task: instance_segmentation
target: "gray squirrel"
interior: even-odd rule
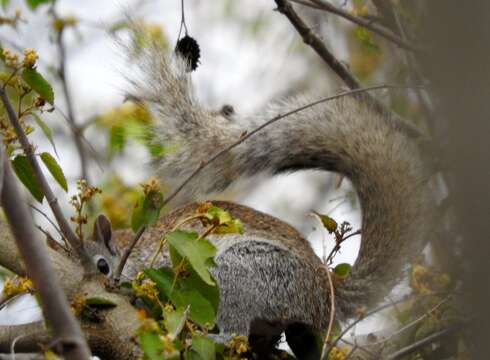
[[[361,96],[351,96],[320,104],[284,118],[265,128],[209,165],[186,186],[185,193],[189,200],[204,194],[222,191],[238,179],[263,174],[271,175],[306,169],[319,169],[338,172],[351,180],[360,200],[362,211],[362,242],[358,257],[347,278],[335,283],[336,318],[343,321],[358,315],[361,308],[368,309],[383,299],[400,278],[403,268],[413,255],[418,254],[429,239],[433,215],[432,204],[428,183],[429,175],[416,141],[395,126],[388,114],[383,114]],[[212,270],[221,290],[217,324],[222,334],[239,334],[248,336],[252,347],[259,353],[270,351],[283,332],[293,352],[300,358],[319,358],[319,350],[316,345],[316,336],[324,333],[328,324],[331,297],[325,267],[310,245],[294,228],[278,219],[244,206],[228,202],[212,202],[243,222],[245,231],[243,235],[231,234],[210,237],[217,247],[216,268]],[[233,112],[207,110],[195,99],[184,62],[175,56],[162,54],[161,50],[148,45],[140,56],[139,72],[131,81],[133,90],[130,96],[139,99],[149,107],[155,120],[154,133],[158,144],[175,145],[174,150],[154,161],[155,170],[170,186],[175,185],[199,166],[201,162],[274,116],[285,113],[310,102],[308,98],[295,98],[274,104],[256,116],[243,117]],[[200,204],[191,203],[162,216],[155,226],[147,230],[131,254],[123,275],[131,277],[140,269],[148,265],[162,235],[169,230],[181,219],[193,213]],[[95,227],[94,242],[87,244],[100,271],[109,275],[117,262],[119,254],[132,237],[127,231],[111,233],[109,222],[99,217]]]

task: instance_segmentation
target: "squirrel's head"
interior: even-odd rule
[[[87,239],[84,243],[85,250],[92,260],[97,270],[104,275],[108,277],[111,277],[120,260],[120,254],[118,249],[112,241],[112,226],[110,221],[105,215],[99,215],[95,221],[93,234],[91,239]]]

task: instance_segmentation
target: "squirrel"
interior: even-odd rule
[[[431,196],[428,185],[430,174],[416,141],[394,125],[389,115],[381,112],[361,96],[351,96],[316,105],[282,119],[266,127],[207,166],[186,185],[186,201],[204,194],[220,192],[239,179],[266,173],[271,175],[307,169],[318,169],[337,172],[349,178],[356,190],[361,204],[362,214],[361,246],[358,257],[346,278],[335,282],[335,316],[342,321],[358,315],[361,308],[369,308],[382,301],[399,279],[411,256],[418,254],[429,240],[433,213]],[[220,287],[220,303],[216,322],[222,334],[236,334],[248,336],[251,345],[258,353],[271,351],[283,332],[293,352],[300,358],[320,358],[316,337],[325,332],[329,321],[331,294],[325,266],[306,240],[291,226],[274,217],[235,203],[214,200],[215,205],[225,209],[244,223],[244,234],[210,235],[209,239],[217,246],[216,267],[211,270]],[[184,61],[153,46],[143,47],[138,77],[130,81],[133,87],[131,98],[137,98],[149,107],[155,120],[153,131],[157,144],[174,145],[173,151],[153,161],[157,173],[171,186],[187,176],[209,157],[274,116],[285,113],[308,103],[308,97],[298,97],[273,104],[256,116],[240,116],[228,105],[221,111],[207,110],[195,98]],[[124,272],[130,278],[147,265],[162,236],[181,220],[194,213],[199,204],[194,202],[163,215],[156,225],[146,231],[131,254]],[[133,237],[128,231],[112,232],[108,220],[101,215],[96,221],[93,241],[87,244],[100,271],[109,275],[117,262],[120,252]]]

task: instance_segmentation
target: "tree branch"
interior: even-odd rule
[[[288,18],[288,19],[296,29],[303,39],[303,40],[307,45],[311,46],[324,61],[347,85],[351,89],[356,89],[361,87],[360,83],[334,55],[328,50],[324,44],[313,32],[295,11],[290,3],[286,0],[274,0],[277,5],[277,10]]]
[[[42,321],[18,325],[4,326],[0,326],[0,353],[35,352],[41,351],[40,346],[49,343],[51,337],[48,330]]]
[[[303,5],[326,11],[334,14],[354,23],[371,31],[396,44],[401,48],[415,52],[421,51],[421,49],[414,46],[408,42],[404,39],[400,37],[388,30],[368,20],[355,16],[348,12],[336,7],[330,3],[326,1],[322,0],[310,0],[310,2],[301,1],[300,3]],[[292,0],[290,1],[297,2],[296,0]]]
[[[456,324],[440,331],[434,333],[421,340],[417,341],[412,344],[401,349],[387,356],[385,360],[397,360],[420,349],[425,346],[429,345],[454,332],[461,329],[461,324]]]
[[[121,274],[128,259],[133,249],[138,241],[146,230],[146,226],[143,225],[134,236],[131,242],[124,251],[124,252],[117,267],[113,277],[115,283],[117,284],[119,281]]]
[[[61,27],[57,32],[56,43],[60,59],[58,73],[61,81],[63,93],[65,98],[67,109],[67,116],[65,117],[69,125],[72,132],[72,136],[80,159],[81,173],[81,177],[89,183],[87,162],[85,149],[82,138],[83,128],[77,125],[70,89],[69,90],[66,74],[66,50],[63,38],[65,27]],[[63,21],[58,16],[53,6],[51,10],[54,18]]]
[[[81,325],[93,353],[103,358],[126,360],[131,360],[137,357],[139,353],[138,347],[133,340],[134,334],[140,325],[140,321],[135,310],[126,297],[107,291],[104,284],[107,279],[103,276],[97,276],[83,277],[83,270],[79,264],[50,248],[46,248],[54,270],[59,276],[59,281],[61,286],[68,298],[82,294],[87,298],[102,298],[115,304],[115,308],[101,311],[101,323],[92,323],[82,318]],[[4,221],[0,220],[0,265],[5,266],[21,274],[25,274],[24,268],[19,258],[14,239]],[[0,352],[11,345],[12,339],[21,334],[31,334],[31,336],[38,336],[42,334],[33,334],[26,332],[26,328],[0,326]],[[50,346],[49,340],[39,343],[42,345]],[[17,340],[17,346],[29,338]],[[52,305],[53,311],[57,311],[56,307]],[[119,236],[118,232],[114,232],[114,236]],[[13,262],[13,257],[18,260]],[[43,244],[42,240],[39,244]]]
[[[26,155],[50,207],[62,232],[82,263],[82,264],[87,271],[90,271],[93,267],[92,263],[83,248],[83,244],[73,231],[63,214],[60,206],[42,171],[35,155],[33,147],[30,143],[8,98],[4,89],[0,89],[0,97],[3,103],[10,121],[17,134],[20,143]]]
[[[3,176],[3,185],[1,197],[1,202],[12,232],[16,240],[19,251],[26,266],[27,274],[32,281],[40,297],[44,316],[52,328],[55,339],[59,341],[61,346],[60,350],[67,358],[84,360],[90,358],[90,352],[77,322],[70,310],[68,302],[59,284],[50,262],[44,243],[37,235],[30,213],[21,196],[7,159],[3,159],[4,155],[3,149],[0,149],[0,157],[4,163]],[[2,92],[2,98],[6,94]]]

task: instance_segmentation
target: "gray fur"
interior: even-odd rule
[[[217,268],[212,271],[220,286],[221,301],[217,322],[223,333],[250,334],[268,336],[280,335],[289,325],[296,323],[308,324],[317,331],[325,329],[328,323],[329,305],[329,293],[323,281],[327,278],[317,275],[323,269],[316,269],[305,263],[302,259],[279,246],[266,242],[251,241],[237,243],[216,258]]]
[[[413,254],[417,254],[429,239],[432,215],[431,200],[421,154],[416,143],[394,128],[388,118],[357,98],[344,98],[315,106],[283,119],[266,128],[211,164],[187,185],[185,192],[188,200],[210,192],[221,191],[239,178],[312,168],[338,172],[350,178],[357,191],[362,207],[362,242],[358,258],[348,277],[335,285],[337,316],[344,319],[355,315],[359,308],[372,306],[383,299],[399,278],[403,268]],[[275,336],[293,323],[304,324],[316,332],[325,330],[329,313],[329,289],[326,275],[320,260],[305,241],[285,224],[271,217],[237,205],[220,204],[247,215],[245,236],[228,235],[214,240],[218,247],[217,267],[213,272],[219,283],[222,295],[217,322],[223,332],[248,335]],[[141,69],[144,76],[134,79],[132,96],[143,100],[150,106],[156,121],[154,131],[158,142],[164,145],[174,145],[174,151],[155,161],[158,173],[165,183],[175,186],[213,154],[272,117],[311,102],[308,98],[295,98],[271,105],[257,117],[242,117],[233,113],[233,122],[218,113],[203,108],[193,96],[188,76],[179,60],[164,54],[158,49],[150,47],[143,50]],[[156,232],[143,239],[132,259],[138,261],[152,252],[163,231],[169,231],[171,221],[164,220]],[[178,218],[185,208],[166,216]]]
[[[398,278],[403,264],[427,242],[431,216],[430,197],[426,186],[427,178],[417,144],[392,126],[389,118],[356,98],[348,97],[315,106],[280,120],[266,128],[211,164],[188,184],[184,192],[191,199],[210,192],[221,191],[241,177],[250,177],[262,173],[270,174],[301,169],[315,168],[338,172],[350,178],[356,189],[361,202],[363,214],[362,243],[358,259],[347,280],[336,287],[338,307],[345,316],[352,316],[360,306],[371,306],[382,299]],[[175,186],[213,154],[236,140],[246,131],[250,131],[274,116],[290,111],[311,101],[307,97],[290,99],[271,105],[257,117],[242,117],[236,114],[232,122],[203,108],[193,97],[188,79],[183,80],[182,66],[175,66],[172,59],[149,48],[145,57],[152,60],[141,66],[146,78],[136,82],[138,93],[148,100],[156,119],[155,130],[159,143],[176,145],[176,149],[157,162],[157,171],[165,183]]]

